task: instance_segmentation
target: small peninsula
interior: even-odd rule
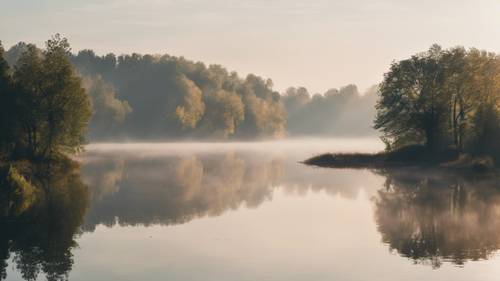
[[[374,154],[324,154],[305,160],[305,164],[327,167],[344,168],[392,168],[413,166],[474,171],[491,171],[496,169],[500,162],[500,57],[495,53],[459,47],[445,50],[434,44],[427,52],[417,54],[408,59],[393,63],[380,85],[378,101],[376,107],[377,113],[373,126],[382,133],[382,140],[386,146],[386,151]]]

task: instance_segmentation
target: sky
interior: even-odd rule
[[[391,62],[428,49],[434,42],[448,48],[458,45],[500,52],[500,0],[263,0],[28,0],[0,0],[0,39],[6,48],[20,41],[35,43],[40,46],[53,34],[59,33],[69,38],[73,51],[92,49],[101,54],[112,52],[119,54],[135,52],[139,53],[168,54],[203,62],[220,64],[245,76],[250,72],[273,80],[276,89],[282,91],[291,86],[306,86],[312,94],[354,83],[362,90],[381,81]]]

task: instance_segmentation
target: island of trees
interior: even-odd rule
[[[444,50],[439,45],[433,45],[428,51],[417,54],[408,59],[393,63],[380,86],[379,98],[376,105],[377,114],[373,125],[383,133],[382,139],[388,148],[386,152],[373,155],[338,155],[326,154],[311,158],[306,163],[324,166],[351,167],[395,166],[420,164],[424,165],[435,164],[448,167],[468,167],[473,166],[479,169],[484,169],[500,162],[500,57],[494,53],[474,49],[466,50],[463,46]]]

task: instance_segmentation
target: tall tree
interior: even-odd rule
[[[76,74],[68,58],[70,48],[67,39],[57,34],[46,42],[46,48],[42,53],[34,45],[28,45],[27,50],[22,54],[17,63],[14,74],[14,81],[19,91],[17,101],[18,117],[22,124],[22,132],[20,138],[25,146],[30,157],[48,157],[58,152],[65,152],[72,153],[80,149],[83,142],[85,132],[91,112],[89,98],[82,86],[81,80]]]
[[[12,81],[10,73],[10,69],[8,64],[4,57],[4,50],[2,45],[0,41],[0,158],[6,151],[8,146],[12,140],[12,132],[13,126],[12,122],[13,98],[13,92]]]
[[[472,130],[470,144],[472,150],[477,153],[482,154],[491,154],[500,160],[500,57],[493,53],[472,49],[469,55],[471,63],[474,67],[474,74],[473,85],[475,92],[475,110],[472,122]]]
[[[440,87],[444,78],[443,69],[439,62],[441,54],[441,47],[435,44],[427,52],[413,56],[409,59],[394,63],[389,72],[385,74],[384,80],[380,88],[380,98],[377,104],[378,113],[375,122],[375,129],[381,129],[386,139],[391,142],[393,147],[398,147],[410,143],[424,143],[428,148],[433,150],[439,148],[443,143],[442,129],[446,123],[448,108],[446,94]]]
[[[409,59],[394,63],[389,72],[385,76],[380,91],[380,98],[377,104],[378,113],[375,122],[375,128],[379,129],[384,133],[384,137],[390,148],[395,148],[413,143],[426,145],[433,150],[452,144],[460,151],[465,151],[493,156],[500,160],[500,57],[494,53],[472,49],[467,51],[462,47],[443,50],[436,44],[427,52],[413,56]]]
[[[444,68],[444,90],[450,102],[450,129],[452,133],[453,143],[457,148],[462,149],[466,132],[470,126],[470,116],[474,108],[475,101],[474,90],[472,83],[474,76],[474,70],[471,64],[466,50],[462,47],[457,47],[444,52],[441,61]]]

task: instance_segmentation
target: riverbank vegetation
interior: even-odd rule
[[[372,88],[363,95],[354,84],[337,89],[330,89],[323,94],[311,94],[304,88],[289,88],[283,94],[274,89],[272,80],[252,74],[242,76],[219,65],[192,61],[185,58],[168,55],[115,54],[99,55],[88,49],[67,55],[77,74],[83,81],[83,85],[89,96],[92,106],[92,114],[87,135],[90,141],[199,139],[220,140],[278,138],[288,136],[360,136],[373,135],[376,131],[371,128],[371,122],[375,113],[376,88]],[[7,50],[4,56],[9,65],[15,68],[21,55],[29,48],[37,48],[33,45],[20,42]]]
[[[306,163],[324,166],[368,166],[422,164],[438,164],[450,167],[455,165],[460,167],[480,165],[487,166],[500,163],[500,57],[494,53],[474,49],[466,50],[462,46],[445,50],[435,44],[426,52],[415,55],[408,59],[393,63],[380,86],[380,95],[376,106],[377,114],[373,125],[383,133],[382,139],[386,144],[387,152],[373,155],[324,155],[308,159]]]
[[[47,160],[63,153],[74,153],[80,150],[83,144],[87,126],[91,113],[90,101],[83,87],[82,80],[77,75],[68,58],[70,48],[66,39],[57,35],[46,42],[46,48],[41,50],[30,44],[20,56],[15,66],[12,70],[3,58],[4,50],[0,48],[0,107],[0,150],[3,158],[12,159]]]
[[[39,271],[47,272],[49,280],[57,280],[68,273],[67,267],[71,267],[69,248],[74,247],[73,236],[82,222],[88,199],[88,189],[80,180],[78,164],[68,157],[81,150],[84,143],[86,131],[91,112],[90,100],[83,86],[83,81],[77,74],[68,57],[70,48],[66,39],[57,35],[46,42],[46,47],[42,50],[30,45],[20,54],[15,67],[11,68],[3,58],[4,51],[0,44],[0,226],[2,230],[0,237],[0,255],[14,251],[19,259],[29,258],[32,262],[23,274],[26,279],[34,280]],[[39,244],[48,235],[56,244],[65,243],[63,252],[58,249],[53,249],[53,243]],[[0,280],[6,269],[0,265]]]

